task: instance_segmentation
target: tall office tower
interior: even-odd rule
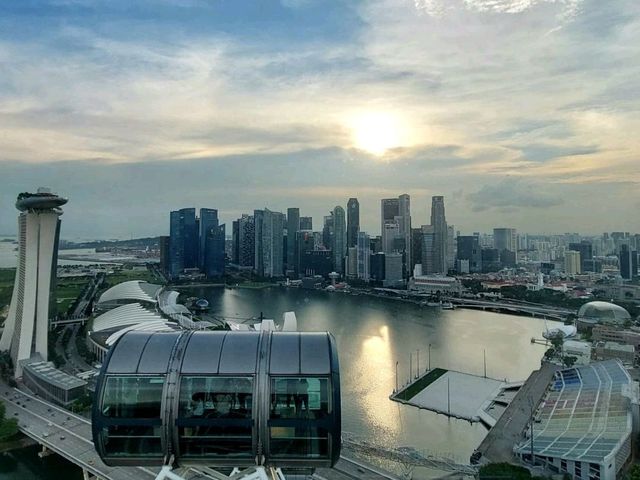
[[[381,229],[382,251],[386,253],[393,253],[395,252],[403,254],[403,269],[405,273],[409,271],[412,260],[411,253],[411,225],[410,202],[410,196],[406,194],[402,194],[398,198],[384,199],[381,200]]]
[[[299,208],[287,208],[287,255],[286,270],[293,272],[295,269],[295,262],[296,233],[300,230],[300,212]]]
[[[357,252],[357,278],[364,281],[369,281],[370,273],[371,240],[369,236],[366,232],[358,231]]]
[[[386,287],[395,287],[403,284],[403,264],[402,255],[398,253],[394,253],[390,254],[385,254],[385,275],[383,285]]]
[[[266,277],[282,277],[284,264],[283,259],[283,243],[285,219],[285,214],[278,212],[273,212],[266,208],[263,210],[254,210],[255,234],[255,264],[254,269],[258,275]]]
[[[312,217],[304,216],[306,217],[300,217],[300,225],[299,230],[302,230],[309,231],[313,230],[313,226]]]
[[[357,247],[347,247],[347,253],[345,263],[345,273],[346,277],[351,278],[357,278]]]
[[[373,253],[370,257],[370,280],[377,282],[383,282],[385,278],[385,254],[382,252]]]
[[[447,265],[448,269],[454,269],[455,267],[456,254],[457,246],[455,240],[455,234],[453,225],[448,225],[447,236]]]
[[[410,197],[408,194],[403,194],[399,196],[399,214],[398,223],[400,228],[399,235],[401,239],[402,247],[401,253],[404,253],[403,260],[403,275],[406,277],[410,276],[410,267],[412,255],[411,248],[411,220]]]
[[[569,250],[577,251],[580,252],[581,262],[581,272],[594,272],[593,259],[593,246],[591,242],[583,240],[579,243],[569,243]]]
[[[232,248],[231,263],[237,265],[239,264],[240,250],[240,231],[239,220],[233,220],[232,223]]]
[[[506,250],[515,254],[514,260],[514,264],[517,263],[517,252],[518,248],[517,243],[517,233],[516,229],[510,228],[494,228],[493,232],[494,248],[501,252],[501,256],[503,255],[502,251]]]
[[[426,275],[430,275],[442,272],[435,267],[434,262],[436,258],[435,245],[436,244],[434,227],[431,225],[422,225],[422,272]]]
[[[468,261],[469,269],[470,273],[478,273],[482,271],[482,256],[480,243],[479,241],[479,237],[474,235],[475,236],[457,236],[457,259],[460,260]]]
[[[205,269],[205,261],[206,239],[210,230],[219,226],[218,213],[217,209],[204,208],[200,208],[199,227],[199,261],[198,266],[203,272]]]
[[[338,273],[344,273],[343,265],[343,261],[346,255],[347,249],[346,227],[345,210],[340,206],[336,206],[333,211],[333,224],[334,229],[332,250],[333,252],[334,270]]]
[[[334,222],[333,211],[328,216],[324,216],[324,221],[322,235],[323,246],[328,250],[332,249],[333,242],[334,228]]]
[[[382,252],[387,253],[392,253],[396,252],[401,245],[399,245],[400,233],[400,229],[399,225],[395,222],[391,223],[385,223],[383,228],[382,237]]]
[[[203,271],[207,278],[218,278],[223,276],[225,271],[225,224],[213,227],[202,233],[205,237],[204,250],[204,258]]]
[[[434,271],[428,273],[436,273],[445,274],[449,271],[447,262],[448,256],[447,250],[448,242],[448,230],[445,213],[444,196],[432,196],[431,221],[431,225],[433,228],[433,254],[431,263]]]
[[[627,244],[621,244],[619,252],[620,274],[623,279],[627,280],[631,280],[633,276],[633,265],[632,252]]]
[[[170,216],[170,276],[174,278],[178,276],[186,268],[193,268],[198,266],[198,253],[199,237],[196,225],[196,212],[195,208],[187,208],[176,211],[171,211]]]
[[[422,245],[423,241],[422,236],[422,228],[411,228],[411,242],[412,246],[411,249],[412,255],[410,270],[412,273],[416,264],[423,264],[422,251]]]
[[[565,273],[569,275],[581,274],[581,269],[580,252],[576,251],[568,250],[565,253]]]
[[[381,229],[382,251],[390,253],[393,251],[391,247],[395,244],[395,239],[399,231],[398,219],[399,215],[399,198],[381,199]],[[390,249],[387,252],[386,248]]]
[[[15,368],[15,377],[20,378],[22,374],[22,362],[38,355],[45,361],[48,356],[48,334],[51,299],[55,297],[55,285],[60,225],[61,206],[67,203],[66,199],[51,193],[49,189],[39,188],[36,194],[22,193],[17,197],[16,208],[21,212],[18,217],[18,239],[19,245],[18,262],[10,306],[0,341],[0,350],[9,351]]]
[[[237,220],[238,224],[238,265],[245,267],[254,266],[255,244],[255,231],[254,216],[243,214],[241,218]]]
[[[294,273],[298,276],[302,276],[305,274],[304,269],[304,260],[306,253],[315,250],[315,239],[314,232],[310,231],[299,230],[296,234],[296,239],[295,258],[296,256]]]
[[[357,237],[360,227],[359,204],[357,198],[349,198],[347,205],[347,248],[354,247],[357,245]]]
[[[170,236],[159,236],[159,244],[160,266],[160,270],[166,274],[169,270],[169,261],[170,257],[169,253],[170,245]]]

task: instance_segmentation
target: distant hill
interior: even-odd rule
[[[87,248],[103,249],[120,248],[138,248],[143,249],[147,247],[154,249],[159,248],[159,236],[154,237],[149,237],[125,240],[102,240],[87,242],[79,242],[61,241],[59,248],[61,250]]]

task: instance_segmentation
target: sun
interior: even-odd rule
[[[402,123],[395,114],[380,112],[367,112],[354,116],[350,124],[352,132],[352,140],[355,147],[377,156],[382,156],[390,149],[403,145],[403,132]]]

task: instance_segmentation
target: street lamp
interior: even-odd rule
[[[428,347],[428,369],[430,372],[431,368],[431,350],[432,344],[429,344]]]

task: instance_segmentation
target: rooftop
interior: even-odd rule
[[[101,295],[98,301],[98,305],[109,302],[123,300],[133,300],[157,304],[157,296],[161,290],[162,286],[139,280],[133,280],[120,283],[108,289]]]
[[[26,362],[23,369],[42,379],[48,383],[63,389],[68,390],[86,386],[86,382],[76,377],[63,372],[55,368],[53,362],[39,361],[30,363]]]
[[[534,442],[534,450],[537,455],[600,463],[604,462],[605,458],[616,452],[632,431],[631,396],[631,378],[618,360],[612,360],[560,371],[556,373],[542,402],[535,414],[536,420]],[[527,454],[531,449],[531,443],[528,439],[516,446],[516,452]]]

